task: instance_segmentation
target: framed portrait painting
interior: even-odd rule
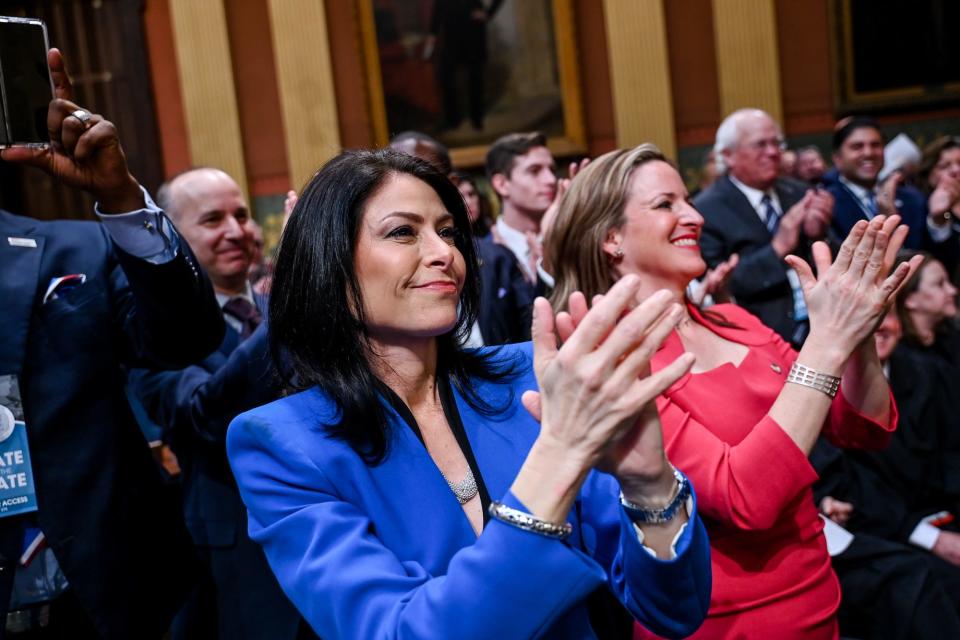
[[[395,134],[409,130],[423,131],[449,146],[455,166],[465,167],[482,165],[488,144],[508,132],[538,130],[547,135],[552,150],[559,156],[585,152],[586,145],[574,33],[572,0],[357,0],[375,141],[382,146]]]
[[[866,111],[888,111],[907,108],[960,105],[960,40],[955,35],[960,22],[960,3],[955,0],[914,0],[907,9],[900,3],[887,3],[870,0],[832,0],[831,23],[833,34],[834,72],[838,111],[842,114]]]

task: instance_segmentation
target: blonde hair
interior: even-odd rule
[[[624,211],[629,195],[628,190],[630,178],[636,168],[652,161],[670,162],[654,144],[646,143],[635,148],[614,150],[594,160],[575,177],[563,198],[557,215],[544,242],[544,256],[556,282],[549,299],[556,311],[565,310],[569,296],[575,291],[581,291],[589,302],[594,295],[606,293],[617,279],[608,255],[602,249],[610,231],[624,225]]]

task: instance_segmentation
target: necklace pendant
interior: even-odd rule
[[[444,478],[460,504],[465,504],[474,498],[478,493],[478,487],[471,470],[468,468],[465,477],[461,480],[457,482],[452,482],[444,476]]]

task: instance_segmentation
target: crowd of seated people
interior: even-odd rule
[[[483,176],[455,170],[444,144],[418,131],[399,133],[385,149],[344,151],[323,165],[300,192],[289,193],[280,247],[265,267],[262,235],[235,180],[215,167],[196,167],[171,177],[152,199],[130,174],[113,124],[74,103],[61,54],[50,51],[56,98],[49,107],[50,147],[4,149],[2,160],[38,167],[95,196],[100,223],[41,223],[0,211],[9,336],[0,347],[0,419],[26,426],[36,507],[0,519],[0,594],[6,616],[0,637],[21,638],[615,638],[960,638],[960,433],[953,392],[960,353],[955,277],[960,248],[960,139],[939,137],[917,155],[916,171],[884,155],[884,131],[871,117],[845,118],[832,131],[832,169],[815,146],[789,151],[779,122],[760,109],[738,109],[720,122],[711,154],[711,175],[692,198],[673,161],[650,143],[570,163],[562,177],[544,134],[511,132],[490,144]],[[165,489],[136,420],[155,424],[176,462],[178,494]]]

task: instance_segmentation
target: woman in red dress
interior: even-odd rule
[[[688,313],[652,360],[654,371],[686,351],[696,355],[694,367],[658,399],[667,456],[697,485],[701,511],[711,539],[713,587],[709,617],[694,638],[837,638],[836,611],[841,598],[810,489],[817,476],[806,457],[821,431],[841,447],[880,448],[886,445],[898,417],[874,345],[873,332],[914,263],[904,264],[889,273],[906,230],[896,218],[877,218],[857,224],[831,264],[830,250],[820,242],[813,250],[818,275],[801,259],[787,258],[800,277],[809,311],[811,331],[799,354],[751,314],[734,305],[718,305],[704,312],[688,302]],[[612,152],[594,161],[571,182],[544,248],[556,282],[551,301],[565,312],[557,316],[561,337],[585,314],[588,298],[605,293],[615,280],[631,272],[642,276],[640,299],[666,288],[682,299],[687,284],[706,270],[698,247],[703,218],[689,203],[680,175],[651,144]],[[575,289],[587,294],[562,304]]]

